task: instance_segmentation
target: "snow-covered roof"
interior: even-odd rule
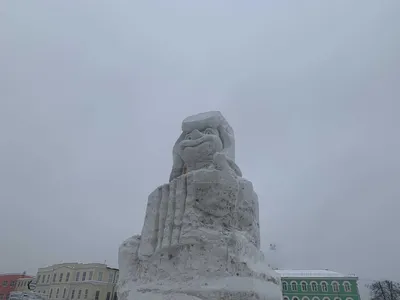
[[[310,277],[331,278],[350,278],[348,277],[358,278],[353,274],[349,275],[345,275],[340,273],[328,270],[274,270],[282,277]]]

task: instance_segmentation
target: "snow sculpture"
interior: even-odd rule
[[[124,242],[119,248],[119,262],[120,274],[118,294],[120,300],[156,300],[160,299],[189,300],[208,299],[212,300],[255,299],[282,300],[279,274],[269,268],[260,249],[258,199],[251,182],[243,178],[240,170],[235,161],[235,141],[232,129],[220,112],[206,112],[186,118],[182,124],[182,132],[173,149],[173,165],[169,182],[159,187],[149,195],[143,229],[140,235],[135,235]]]
[[[14,291],[10,293],[10,295],[9,300],[47,300],[48,298],[42,294],[33,292],[31,291],[20,292],[18,291]]]

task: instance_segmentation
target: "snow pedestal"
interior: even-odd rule
[[[186,300],[193,299],[227,300],[256,299],[281,300],[282,296],[279,274],[269,268],[260,249],[260,241],[258,207],[258,198],[251,183],[243,178],[240,170],[234,161],[234,141],[233,130],[219,112],[209,112],[190,117],[184,120],[182,126],[183,131],[173,150],[174,161],[169,183],[158,187],[149,197],[142,233],[126,240],[119,249],[119,262],[120,274],[118,286],[119,300],[147,299],[151,300],[162,299]]]
[[[22,292],[16,291],[14,291],[10,293],[10,295],[9,300],[47,300],[48,298],[48,297],[42,294],[33,292],[31,291],[26,291]]]

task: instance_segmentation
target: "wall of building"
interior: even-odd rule
[[[31,276],[28,276],[24,274],[0,274],[0,300],[8,300],[10,293],[15,290],[17,281],[20,278],[31,278]]]
[[[118,269],[110,268],[103,264],[91,264],[65,263],[51,266],[39,269],[36,278],[37,280],[35,292],[40,293],[47,296],[49,300],[116,300],[116,285],[119,274]]]
[[[356,278],[294,278],[282,277],[282,288],[284,300],[360,300]]]
[[[33,278],[29,277],[25,278],[19,278],[16,282],[15,290],[14,291],[22,292],[26,292],[29,291],[28,285],[29,283]]]

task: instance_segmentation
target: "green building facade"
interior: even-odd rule
[[[352,275],[344,275],[336,272],[325,270],[275,270],[281,275],[283,298],[283,300],[360,300],[357,282],[358,278]]]

